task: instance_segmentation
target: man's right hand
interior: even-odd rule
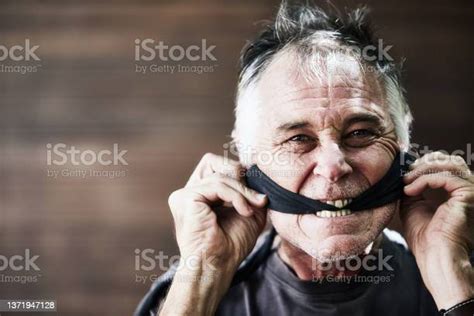
[[[174,218],[177,240],[182,258],[206,256],[215,258],[217,265],[225,264],[237,267],[248,254],[255,244],[257,238],[264,228],[266,219],[266,210],[262,209],[266,203],[266,196],[246,187],[242,179],[245,169],[237,162],[212,154],[205,154],[199,163],[184,188],[178,190],[172,193],[169,198],[169,205]]]
[[[214,311],[219,301],[225,293],[238,266],[253,248],[258,237],[265,227],[267,212],[265,206],[267,202],[266,196],[246,187],[243,178],[245,170],[239,163],[213,154],[205,154],[199,163],[184,188],[178,190],[172,193],[169,198],[169,205],[174,218],[177,241],[184,266],[177,272],[160,315],[177,314],[190,314],[197,315]],[[177,282],[177,277],[188,278],[189,282]],[[187,266],[186,262],[193,262],[193,267]]]

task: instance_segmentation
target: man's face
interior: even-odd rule
[[[294,58],[290,55],[283,55],[273,61],[262,75],[257,86],[261,113],[257,134],[256,147],[259,152],[265,151],[275,158],[270,162],[259,154],[258,166],[282,187],[310,198],[332,202],[354,198],[374,184],[386,173],[399,149],[393,125],[385,104],[383,90],[372,74],[362,72],[357,63],[349,57],[325,62],[326,71],[323,80],[307,80],[302,77]],[[396,202],[381,207],[336,217],[326,217],[322,214],[293,215],[270,211],[270,217],[275,228],[282,238],[320,260],[331,260],[340,259],[363,252],[390,221],[397,207]]]

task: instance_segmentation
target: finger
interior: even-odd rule
[[[244,196],[233,188],[224,183],[219,184],[211,184],[203,187],[202,191],[200,193],[204,195],[207,200],[211,202],[222,201],[230,203],[240,215],[247,217],[252,216],[254,212]]]
[[[457,155],[449,155],[443,152],[438,151],[436,152],[429,153],[416,160],[411,166],[411,168],[415,168],[419,165],[427,164],[428,165],[433,165],[437,164],[446,165],[455,165],[469,169],[466,163],[462,157]]]
[[[264,208],[267,202],[267,198],[266,195],[260,193],[254,190],[249,188],[240,181],[230,177],[218,174],[215,174],[203,180],[203,183],[221,182],[227,185],[244,196],[247,201],[253,206],[259,208]]]
[[[237,161],[221,156],[216,155],[211,153],[206,153],[202,158],[195,169],[187,182],[186,186],[191,186],[197,184],[201,180],[215,173],[226,175],[232,177],[236,179],[240,179],[243,175],[245,170],[243,166]]]
[[[446,171],[451,173],[453,175],[458,176],[462,178],[466,178],[466,177],[471,175],[471,171],[465,166],[457,164],[446,164],[444,163],[440,164],[435,162],[430,164],[419,164],[415,167],[411,169],[408,173],[406,173],[403,179],[406,184],[409,184],[416,180],[419,177],[423,175],[432,174]]]
[[[469,182],[465,180],[455,176],[448,172],[440,172],[433,174],[423,175],[419,177],[411,183],[405,186],[404,189],[405,194],[409,196],[416,196],[421,194],[428,188],[434,189],[438,189],[442,188],[449,193],[453,193],[454,191],[464,187],[468,188],[469,186],[473,186]]]
[[[428,163],[428,164],[434,161],[435,160],[443,160],[443,156],[444,157],[447,155],[442,152],[438,151],[434,151],[436,152],[431,152],[427,154],[426,154],[419,158],[415,160],[415,161],[412,165],[412,167],[414,167],[420,164]]]
[[[184,188],[174,192],[170,195],[169,202],[170,208],[174,218],[177,220],[189,215],[189,212],[211,212],[212,210],[210,204],[223,201],[231,204],[238,213],[244,216],[249,216],[253,215],[253,210],[247,202],[247,200],[237,191],[223,183],[209,183],[207,184],[192,188]]]

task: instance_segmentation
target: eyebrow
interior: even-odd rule
[[[371,123],[378,126],[382,126],[382,120],[377,116],[367,113],[358,113],[349,116],[344,122],[344,126],[347,127],[351,125],[356,123],[363,122]],[[278,126],[277,129],[279,131],[289,131],[296,130],[308,127],[312,125],[309,121],[305,120],[296,121],[284,123]]]
[[[288,131],[300,129],[310,126],[311,126],[311,123],[307,121],[296,121],[292,122],[288,122],[281,125],[277,127],[277,130],[282,131]]]
[[[360,113],[352,115],[351,115],[345,120],[344,125],[346,127],[356,123],[363,122],[371,123],[378,126],[382,126],[382,119],[377,116],[372,114],[366,113]]]

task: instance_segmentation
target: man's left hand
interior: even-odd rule
[[[465,161],[460,156],[451,156],[438,152],[434,152],[417,159],[410,167],[410,172],[404,176],[406,198],[402,202],[400,213],[405,237],[409,246],[415,257],[426,287],[432,295],[439,309],[446,309],[460,302],[474,297],[474,270],[469,259],[470,254],[474,247],[474,178]],[[441,199],[434,198],[435,190],[440,190],[445,192],[445,198]]]

